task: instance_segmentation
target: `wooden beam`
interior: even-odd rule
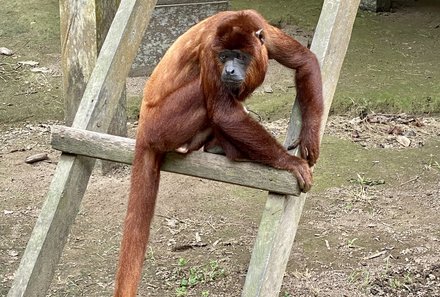
[[[94,164],[96,160],[88,158],[62,154],[44,204],[16,273],[12,287],[8,293],[8,297],[27,296],[45,296],[60,257],[72,224],[76,216]],[[156,2],[155,0],[124,0],[117,13],[103,45],[95,67],[91,75],[73,123],[73,127],[104,132],[108,130],[112,118],[116,110],[121,93],[125,85],[125,81]]]
[[[99,53],[105,40],[109,29],[120,4],[121,0],[94,0],[96,8],[96,22],[97,40],[96,38],[98,53]],[[113,117],[107,132],[112,135],[127,136],[127,113],[126,88],[124,87],[121,93],[118,105],[117,110]],[[97,165],[100,169],[102,174],[108,174],[120,164],[112,162],[98,161]]]
[[[298,226],[303,207],[306,199],[306,194],[302,194],[298,197],[279,195],[270,192],[264,210],[246,279],[242,297],[274,297],[279,295],[285,271]],[[351,35],[352,28],[360,0],[325,0],[323,6],[312,44],[311,49],[317,56],[321,66],[323,81],[323,92],[325,103],[325,110],[321,125],[321,138],[323,133],[343,62]],[[296,101],[292,112],[286,143],[290,143],[297,138],[301,127],[301,115]]]
[[[60,23],[61,45],[61,62],[63,74],[64,120],[69,127],[72,124],[85,89],[90,78],[92,72],[108,31],[118,8],[120,0],[104,0],[82,1],[60,0]],[[119,111],[122,120],[115,119],[111,128],[115,130],[113,134],[124,136],[126,135],[126,123],[120,123],[126,118],[125,111]],[[125,110],[125,93],[124,91],[120,104],[120,110]]]
[[[61,59],[63,87],[64,109],[64,119],[67,125],[71,125],[90,77],[93,70],[98,53],[95,9],[96,9],[95,1],[80,1],[60,0],[60,24],[61,46]]]
[[[234,162],[229,160],[223,156],[197,151],[190,154],[184,155],[176,153],[168,153],[163,164],[161,169],[165,171],[182,174],[219,181],[265,190],[284,194],[295,195],[299,194],[297,187],[297,180],[291,173],[262,165],[249,162]],[[62,126],[53,126],[51,143],[53,148],[68,153],[124,163],[131,164],[133,159],[135,140],[121,137]]]

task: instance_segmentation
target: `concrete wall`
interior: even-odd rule
[[[362,9],[371,11],[375,12],[379,12],[390,11],[391,5],[391,0],[361,0],[360,8]]]
[[[131,70],[130,76],[142,76],[150,74],[163,55],[175,40],[179,36],[192,26],[207,17],[220,11],[228,9],[228,1],[190,0],[159,0],[136,57]]]

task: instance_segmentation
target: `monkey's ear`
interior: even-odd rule
[[[259,39],[262,45],[263,43],[264,45],[264,38],[263,29],[261,29],[257,31],[256,30],[255,34],[258,39],[259,37]]]

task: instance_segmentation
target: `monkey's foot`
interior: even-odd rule
[[[225,154],[225,153],[222,147],[218,145],[214,145],[216,146],[212,146],[207,148],[205,145],[204,150],[206,152],[208,152],[214,154],[226,155]]]

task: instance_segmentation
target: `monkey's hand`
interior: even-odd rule
[[[298,185],[301,191],[305,193],[309,191],[311,189],[312,183],[312,172],[306,160],[294,156],[290,156],[292,157],[292,159],[289,163],[289,166],[290,165],[288,170],[294,174],[298,181]]]
[[[306,134],[307,133],[301,133],[300,137],[287,147],[287,150],[291,150],[299,146],[300,153],[302,158],[306,160],[310,166],[314,165],[319,157],[319,151],[320,153],[319,144],[319,136],[315,136],[310,133]]]

